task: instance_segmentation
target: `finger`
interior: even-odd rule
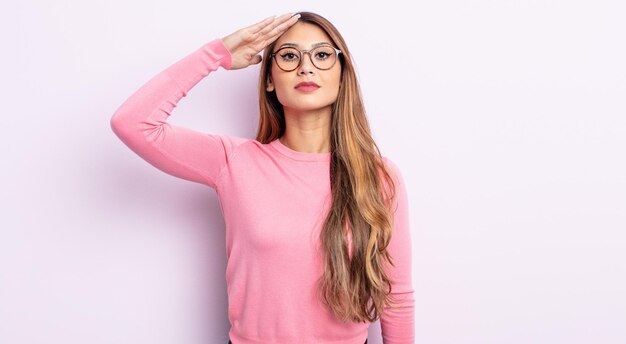
[[[290,12],[281,16],[269,17],[260,22],[249,27],[243,29],[243,31],[247,33],[247,38],[244,39],[250,44],[254,45],[258,45],[260,41],[264,39],[266,32],[270,31],[274,28],[279,25],[293,16]]]
[[[268,46],[270,44],[280,37],[281,36],[283,32],[279,32],[274,35],[270,37],[268,37],[263,41],[261,45],[264,47]]]
[[[289,13],[279,16],[271,16],[245,29],[248,31],[252,34],[255,34],[262,31],[264,29],[270,24],[275,24],[271,27],[273,27],[283,22],[292,16],[293,16],[293,13]]]
[[[258,64],[262,61],[262,57],[259,55],[255,55],[251,61],[251,64]]]
[[[297,22],[300,15],[296,14],[281,26],[277,27],[271,32],[266,35],[260,43],[261,49],[265,48],[265,47],[273,42],[281,36],[286,30]]]
[[[275,27],[265,35],[265,39],[273,37],[273,36],[282,34],[286,30],[297,22],[300,16],[299,14],[296,15],[291,17],[286,21],[279,25]]]
[[[266,46],[277,38],[287,29],[292,25],[295,24],[300,16],[300,14],[293,15],[289,13],[275,18],[276,22],[271,23],[271,25],[267,25],[264,29],[248,36],[246,40],[252,49],[257,53],[264,49]],[[261,33],[269,28],[269,29],[274,28],[268,33]]]
[[[272,31],[272,30],[286,22],[292,21],[294,24],[296,19],[300,17],[300,13],[295,15],[291,13],[287,13],[276,18],[276,20],[272,22],[265,27],[259,32],[263,35],[264,35]]]
[[[244,29],[245,30],[250,32],[251,33],[256,33],[258,32],[269,24],[273,22],[276,18],[275,16],[271,16],[263,20]]]
[[[290,17],[285,21],[281,24],[274,26],[272,30],[264,34],[258,33],[254,36],[252,40],[256,46],[261,48],[258,49],[262,49],[281,35],[285,31],[290,27],[296,23],[300,16],[300,13]]]

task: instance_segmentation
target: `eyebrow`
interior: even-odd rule
[[[299,45],[295,43],[284,43],[278,48],[289,47],[299,47]],[[328,42],[321,42],[313,44],[312,45],[311,47],[314,48],[319,46],[328,45],[332,46],[333,45]]]

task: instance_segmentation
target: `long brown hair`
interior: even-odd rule
[[[330,173],[332,204],[320,235],[324,257],[324,273],[318,282],[322,302],[342,321],[372,322],[378,319],[386,307],[395,302],[390,295],[392,281],[384,270],[385,260],[394,265],[387,249],[392,234],[393,218],[392,200],[395,196],[395,184],[386,167],[381,154],[371,135],[353,62],[347,45],[335,26],[322,16],[309,12],[299,12],[301,16],[299,20],[316,25],[328,34],[336,47],[342,51],[339,57],[342,68],[338,98],[333,105],[330,132],[330,146],[331,150]],[[265,47],[259,80],[260,118],[256,141],[268,143],[282,136],[286,127],[283,109],[275,93],[266,91],[267,82],[272,66],[272,60],[269,56],[278,40]],[[349,251],[347,230],[352,238],[352,257]]]

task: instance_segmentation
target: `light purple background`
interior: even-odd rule
[[[368,5],[360,2],[233,1],[219,6],[216,1],[30,1],[1,4],[2,134],[0,265],[0,343],[187,344],[226,343],[228,332],[224,224],[213,189],[172,177],[144,162],[117,139],[109,127],[109,118],[121,103],[150,78],[205,43],[274,14],[302,10],[317,11],[335,23],[345,37],[355,57],[373,132],[383,154],[394,160],[403,171],[409,194],[414,254],[417,343],[439,344],[466,343],[626,343],[626,50],[624,42],[626,6],[623,1],[417,1],[412,4],[388,1]],[[173,112],[171,123],[209,132],[254,137],[258,119],[256,91],[258,66],[238,71],[218,71],[197,85]],[[370,343],[381,343],[379,322],[370,327]]]

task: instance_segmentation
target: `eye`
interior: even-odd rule
[[[318,59],[322,59],[322,60],[327,58],[331,55],[329,53],[325,52],[318,52],[315,57]]]
[[[324,47],[320,47],[315,50],[315,52],[314,56],[316,60],[325,60],[331,57],[335,54],[335,52],[331,47],[325,46]]]
[[[299,59],[299,54],[292,50],[283,50],[279,55],[282,59],[282,60],[287,62],[296,61]]]

